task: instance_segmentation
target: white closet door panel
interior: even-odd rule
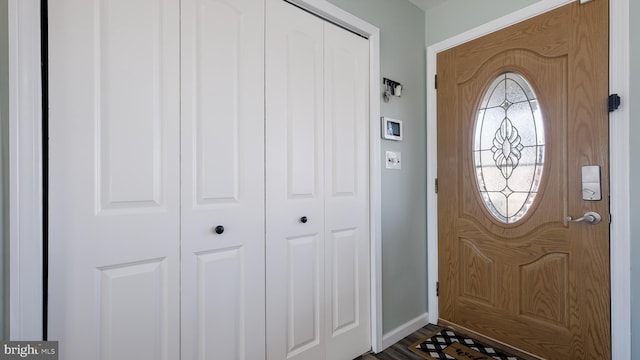
[[[324,359],[324,256],[324,203],[323,84],[323,21],[281,0],[267,0],[266,68],[266,174],[267,226],[267,358],[275,360],[286,359]],[[306,223],[300,220],[306,216]]]
[[[166,280],[167,262],[163,258],[131,264],[122,264],[99,269],[100,273],[100,304],[101,336],[100,359],[165,359],[169,357],[166,327],[168,320],[166,297],[164,293],[168,290]]]
[[[245,315],[246,310],[242,307],[246,302],[245,279],[243,275],[243,269],[247,266],[242,248],[238,247],[209,252],[196,255],[197,270],[196,281],[196,310],[197,345],[195,359],[207,359],[213,357],[223,359],[240,359],[245,358],[245,345],[255,346],[252,339],[245,339],[243,331],[248,324],[245,324]]]
[[[194,83],[188,82],[193,91],[193,97],[184,97],[186,106],[192,106],[194,113],[191,118],[195,121],[191,141],[195,155],[195,184],[196,206],[224,202],[238,202],[240,182],[239,174],[240,166],[239,161],[240,101],[239,95],[240,55],[243,22],[241,10],[236,8],[237,4],[212,0],[200,0],[195,2],[195,16],[194,23],[185,22],[184,27],[195,27],[195,39],[188,39],[194,42],[194,47],[188,50],[185,42],[185,51],[194,50],[193,62],[185,64],[187,71],[192,71]],[[191,59],[186,53],[184,59]]]
[[[179,67],[179,9],[177,0],[98,0],[94,1],[60,0],[49,4],[50,169],[49,216],[49,339],[59,341],[61,356],[67,359],[173,359],[179,356]]]
[[[350,330],[359,325],[361,319],[359,311],[360,306],[358,289],[360,288],[360,280],[358,276],[358,264],[360,261],[357,250],[359,236],[357,229],[351,228],[349,229],[343,229],[330,233],[330,244],[326,247],[331,250],[330,254],[332,257],[328,260],[333,266],[328,267],[330,272],[326,275],[331,286],[328,290],[330,296],[327,303],[330,304],[328,323],[331,324],[330,331],[330,335],[335,336]]]
[[[286,338],[287,357],[293,357],[309,350],[313,351],[320,344],[321,338],[320,330],[321,322],[321,305],[320,272],[322,259],[319,250],[322,239],[317,234],[287,238],[287,274],[285,298],[287,306],[286,313],[287,340]]]
[[[371,345],[370,326],[369,201],[369,155],[369,118],[368,107],[369,44],[367,40],[326,22],[325,27],[325,90],[325,147],[327,154],[325,165],[326,170],[325,193],[325,283],[327,359],[352,359],[370,350]]]
[[[182,259],[182,359],[264,359],[265,338],[264,275],[265,262],[264,233],[264,5],[261,0],[183,0],[181,4],[182,16],[181,39],[182,53],[182,121],[181,125],[182,151],[182,211],[181,215]],[[225,227],[222,235],[215,232],[216,226]]]
[[[322,154],[321,132],[318,100],[323,95],[317,93],[318,77],[317,69],[321,62],[317,57],[318,53],[318,44],[307,34],[292,32],[287,34],[284,60],[287,66],[282,80],[287,82],[284,87],[286,104],[282,115],[287,122],[281,140],[286,148],[286,172],[287,199],[317,198],[319,182],[323,179],[318,177],[322,164],[317,160]]]
[[[161,1],[138,0],[133,2],[121,1],[97,1],[95,56],[96,113],[99,155],[98,180],[100,184],[100,210],[115,208],[150,208],[162,205],[163,194],[166,198],[166,189],[162,180],[163,167],[166,163],[162,150],[166,148],[166,128],[163,123],[163,88],[159,85],[163,79],[162,51],[165,44],[162,32]]]

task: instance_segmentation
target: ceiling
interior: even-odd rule
[[[426,10],[442,3],[446,0],[408,0],[412,3],[424,10]]]

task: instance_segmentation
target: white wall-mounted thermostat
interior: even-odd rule
[[[393,119],[388,117],[382,117],[382,138],[390,140],[401,141],[403,138],[402,120]]]

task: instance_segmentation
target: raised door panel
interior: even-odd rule
[[[328,311],[331,336],[337,336],[352,329],[360,325],[361,318],[359,310],[361,304],[359,291],[362,280],[358,277],[358,266],[361,261],[357,249],[358,241],[359,237],[356,229],[345,229],[337,231],[331,233],[329,239],[332,257],[328,259],[332,266],[326,267],[331,270],[327,277],[328,281],[331,285],[328,292],[329,298],[329,306]]]
[[[268,0],[267,5],[266,64],[266,168],[267,274],[267,359],[324,359],[324,311],[323,307],[324,277],[324,215],[323,211],[324,193],[323,182],[324,170],[323,115],[323,21],[280,0]]]
[[[157,86],[163,82],[165,67],[162,60],[166,40],[162,30],[162,1],[96,1],[94,62],[95,105],[97,168],[100,193],[99,200],[99,212],[119,208],[149,210],[162,205],[167,191],[163,176],[166,170],[166,128],[163,106],[164,87]]]
[[[496,265],[494,261],[481,252],[475,244],[477,242],[467,239],[458,239],[459,257],[460,261],[458,270],[460,282],[458,292],[460,296],[473,301],[478,301],[484,303],[488,306],[495,306],[496,278]]]
[[[245,292],[246,281],[243,275],[243,269],[247,266],[244,255],[244,249],[238,247],[196,254],[196,286],[194,290],[196,295],[195,308],[197,315],[195,324],[196,330],[196,339],[190,339],[186,341],[196,340],[197,344],[195,349],[196,359],[207,359],[214,355],[219,358],[230,359],[241,359],[246,358],[247,346],[254,346],[260,339],[245,339],[244,332],[246,327],[245,320],[247,297],[252,295]],[[187,335],[192,336],[192,332]]]
[[[264,3],[256,0],[182,0],[181,5],[181,87],[182,191],[181,224],[182,254],[182,358],[206,359],[214,355],[227,359],[264,359],[264,288],[264,48]]]
[[[287,252],[286,256],[287,272],[285,299],[287,305],[286,314],[286,324],[287,332],[286,347],[287,357],[293,357],[318,347],[321,340],[321,335],[320,331],[322,307],[320,282],[321,278],[320,269],[322,269],[322,257],[319,251],[322,241],[318,234],[287,238]]]
[[[190,88],[185,90],[185,115],[189,115],[185,120],[192,120],[189,144],[193,155],[194,174],[191,178],[195,207],[203,205],[239,201],[240,159],[239,154],[241,122],[241,91],[245,90],[240,81],[241,64],[242,32],[247,26],[243,11],[237,7],[242,4],[236,1],[199,0],[192,4],[195,18],[184,23],[183,27],[188,28],[193,38],[184,42],[185,57],[188,61],[184,69],[186,83]],[[184,8],[190,7],[185,3]]]
[[[322,156],[322,119],[318,116],[321,112],[318,100],[322,98],[322,94],[317,91],[319,82],[317,69],[322,66],[321,59],[317,59],[318,51],[318,43],[307,34],[293,31],[287,34],[285,62],[287,66],[284,78],[286,82],[286,103],[283,114],[286,124],[283,134],[283,139],[286,152],[286,171],[287,199],[318,198],[318,187],[322,180],[318,175],[322,174],[320,157]]]
[[[60,341],[60,351],[68,359],[172,359],[179,356],[179,241],[179,6],[176,0],[143,0],[129,1],[107,0],[85,1],[63,0],[49,4],[49,166],[49,309],[48,329],[49,339]]]
[[[325,312],[327,347],[327,359],[349,359],[357,357],[371,348],[370,323],[370,296],[368,284],[370,280],[369,241],[369,111],[369,44],[368,40],[329,23],[324,23],[324,121],[325,175],[324,179],[325,203]]]
[[[569,254],[557,253],[551,253],[528,264],[519,266],[520,284],[520,291],[521,304],[520,311],[523,316],[530,316],[540,321],[550,323],[565,328],[569,327],[569,288]]]
[[[108,360],[125,359],[167,359],[169,355],[167,304],[165,294],[167,290],[166,259],[156,259],[143,262],[113,266],[98,269],[100,278],[100,359]]]

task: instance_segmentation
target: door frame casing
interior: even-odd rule
[[[9,228],[9,340],[43,340],[43,204],[42,105],[40,0],[8,0],[9,64],[9,205],[8,220]]]
[[[627,195],[630,189],[629,174],[630,151],[629,142],[629,128],[630,116],[629,107],[623,106],[609,114],[610,126],[609,137],[610,187],[610,212],[615,220],[610,223],[611,333],[612,359],[627,359],[631,357],[630,248],[630,203]],[[428,297],[429,321],[436,325],[439,317],[437,291],[438,271],[438,230],[437,197],[435,183],[437,176],[437,91],[435,87],[435,77],[437,69],[436,57],[438,53],[570,3],[577,0],[544,0],[430,46],[427,49],[427,207]],[[610,10],[609,83],[610,93],[617,93],[624,99],[629,99],[629,0],[610,0]]]
[[[10,339],[42,340],[43,328],[43,203],[45,195],[43,191],[43,168],[42,105],[40,0],[8,0],[9,7],[10,103],[10,169],[11,195],[9,207],[11,233],[9,237],[10,255]],[[369,42],[369,112],[370,124],[369,167],[370,206],[371,332],[372,350],[381,351],[382,341],[381,191],[380,150],[381,145],[379,121],[380,115],[380,32],[378,28],[350,14],[325,0],[288,0],[289,2],[367,38]]]

